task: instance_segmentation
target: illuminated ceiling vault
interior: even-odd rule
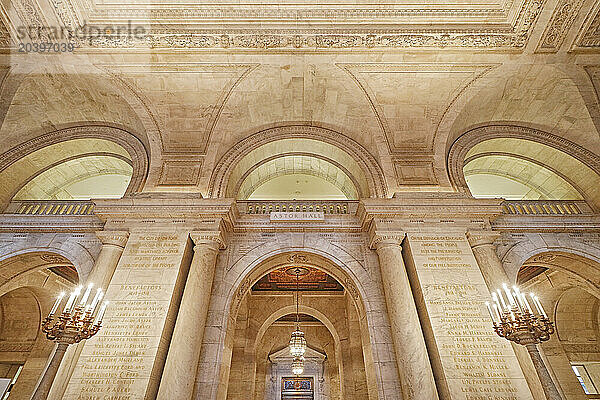
[[[145,192],[189,192],[243,199],[319,198],[346,199],[389,196],[402,191],[451,191],[468,189],[455,186],[448,170],[448,156],[455,141],[471,129],[503,125],[516,141],[521,130],[529,129],[558,138],[544,148],[523,142],[485,142],[467,156],[464,173],[474,195],[497,196],[490,187],[501,188],[505,197],[531,199],[582,199],[600,206],[599,186],[600,68],[600,6],[597,1],[489,0],[398,1],[342,0],[257,1],[203,1],[174,0],[151,3],[140,0],[111,1],[87,0],[14,0],[0,6],[0,119],[1,151],[17,157],[42,137],[74,129],[78,133],[63,140],[112,140],[110,135],[97,136],[99,131],[119,129],[142,149],[135,155],[121,137],[111,145],[75,149],[59,156],[49,151],[22,162],[0,163],[0,205],[16,198],[77,198],[122,195],[129,179]],[[76,40],[76,51],[44,56],[16,51],[19,40],[36,41],[34,37],[15,38],[20,26],[62,26],[75,29],[85,26],[111,26],[110,32]],[[102,189],[83,195],[81,181]],[[117,28],[129,25],[138,35]],[[136,167],[145,156],[149,165]],[[230,165],[228,155],[239,151]]]

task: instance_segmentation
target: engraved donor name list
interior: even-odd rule
[[[158,233],[138,232],[131,232],[130,236],[108,289],[106,296],[110,302],[102,328],[98,335],[86,343],[66,391],[65,399],[74,400],[127,400],[144,399],[147,394],[155,390],[157,377],[153,374],[166,344],[160,342],[166,325],[168,310],[174,294],[187,240],[187,234],[162,232]]]
[[[484,302],[489,296],[489,292],[466,238],[463,234],[420,234],[408,234],[407,255],[407,268],[417,292],[416,299],[422,314],[426,315],[426,339],[437,354],[432,354],[432,367],[445,378],[441,390],[447,392],[441,397],[455,400],[526,400],[532,397],[511,346],[495,334],[485,310]]]

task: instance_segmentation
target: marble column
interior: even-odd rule
[[[501,288],[503,283],[509,283],[509,279],[497,254],[494,242],[500,237],[500,233],[492,231],[468,231],[466,236],[485,281],[490,291]]]
[[[169,400],[174,399],[187,400],[192,399],[203,337],[208,311],[217,257],[219,250],[225,248],[225,243],[221,232],[193,232],[189,235],[194,243],[194,252],[180,305],[157,396],[157,400]]]
[[[502,263],[496,252],[494,242],[500,237],[500,233],[492,231],[468,231],[466,235],[478,265],[490,292],[502,287],[502,284],[510,282]],[[544,391],[533,362],[526,349],[522,346],[511,343],[516,356],[533,396],[535,400],[542,400],[546,399]]]
[[[438,400],[438,394],[416,306],[402,255],[401,243],[405,233],[385,234],[372,233],[371,240],[371,248],[375,249],[379,259],[383,286],[392,333],[392,339],[396,355],[397,367],[400,379],[403,400]]]
[[[129,233],[125,231],[97,231],[96,235],[102,243],[100,252],[93,268],[85,282],[93,282],[96,286],[106,290],[111,280],[129,237]],[[84,345],[85,341],[78,344],[70,346],[66,352],[48,396],[48,400],[59,400],[63,398],[67,385],[75,367]]]

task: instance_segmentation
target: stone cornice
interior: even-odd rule
[[[502,199],[475,199],[460,193],[434,193],[408,192],[406,193],[396,193],[392,199],[364,199],[359,203],[357,215],[362,225],[365,229],[373,218],[390,219],[432,218],[465,219],[475,219],[492,220],[502,215]]]
[[[127,242],[129,236],[129,232],[125,231],[97,231],[95,235],[99,238],[103,245],[113,245],[119,247],[124,248]]]
[[[83,232],[94,232],[103,228],[104,223],[95,216],[91,215],[58,216],[22,215],[18,214],[0,214],[0,232],[58,232],[78,233]]]
[[[163,193],[160,198],[144,197],[127,197],[119,199],[94,200],[94,213],[103,221],[124,220],[141,222],[151,220],[155,222],[169,222],[175,219],[181,219],[219,226],[222,220],[228,228],[233,225],[237,218],[237,210],[234,199],[212,199],[190,198],[180,196],[166,197]]]
[[[493,221],[492,228],[497,231],[518,233],[521,232],[534,232],[538,233],[547,232],[600,232],[600,214],[592,215],[568,215],[548,216],[538,215],[505,215]]]
[[[469,243],[472,248],[484,245],[493,245],[496,240],[501,236],[501,233],[493,231],[475,231],[471,230],[466,232],[466,236]]]

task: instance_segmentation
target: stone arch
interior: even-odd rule
[[[299,305],[299,312],[312,316],[318,319],[328,328],[337,346],[340,344],[340,337],[332,323],[327,316],[315,308],[304,305]],[[254,345],[255,350],[265,332],[268,328],[271,325],[279,318],[289,314],[295,313],[296,308],[292,305],[283,307],[270,315],[264,322],[259,329]]]
[[[263,145],[280,140],[289,139],[310,139],[323,142],[336,147],[351,157],[359,166],[367,183],[368,193],[362,195],[370,197],[387,197],[387,189],[383,172],[376,159],[362,146],[348,137],[338,132],[328,128],[304,125],[288,125],[266,128],[242,140],[231,147],[219,161],[216,165],[210,179],[208,193],[208,197],[227,197],[227,188],[230,184],[231,175],[235,167],[247,153]]]
[[[582,263],[587,263],[592,265],[591,270],[582,277],[591,285],[597,285],[600,289],[600,247],[589,245],[577,240],[566,234],[534,234],[528,236],[523,240],[510,247],[501,258],[505,270],[511,282],[516,282],[518,273],[521,267],[529,261],[550,267],[559,269],[571,274],[581,274],[581,271],[568,270],[563,266],[555,264],[557,263],[550,264],[544,261],[545,254],[558,254],[567,255]],[[597,268],[597,272],[592,272]]]
[[[555,325],[556,333],[550,336],[549,340],[540,344],[540,348],[545,355],[547,363],[555,382],[566,399],[585,399],[586,397],[572,369],[572,365],[582,362],[600,361],[600,352],[598,352],[598,307],[600,300],[600,263],[576,253],[554,249],[538,252],[523,262],[523,268],[545,268],[530,276],[520,285],[527,291],[531,290],[538,295],[551,320]]]
[[[472,155],[467,158],[469,151],[476,146],[486,141],[503,139],[510,140],[518,139],[535,143],[539,147],[544,146],[549,149],[553,149],[559,154],[565,155],[573,163],[582,163],[588,175],[571,176],[560,171],[561,166],[555,166],[550,162],[541,163],[543,168],[553,174],[560,180],[564,180],[567,186],[571,186],[593,207],[600,207],[600,201],[595,193],[585,183],[600,176],[600,157],[583,147],[566,139],[548,132],[540,127],[529,126],[508,122],[476,126],[466,131],[453,142],[448,151],[446,161],[450,182],[454,189],[461,192],[470,193],[465,177],[464,169],[468,162],[476,161],[477,157]],[[529,162],[539,167],[541,162],[516,152],[511,152],[510,157],[521,162]]]
[[[49,287],[67,289],[69,285],[66,278],[55,277],[55,279],[49,279],[52,274],[49,270],[50,268],[71,266],[78,270],[73,263],[56,249],[26,249],[28,250],[0,258],[0,273],[4,277],[0,284],[0,296],[23,287],[29,287],[38,288]],[[78,271],[77,275],[78,281],[81,282],[80,276]],[[45,271],[44,275],[39,273]]]
[[[563,292],[558,299],[554,310],[556,331],[559,340],[568,342],[571,341],[585,339],[592,341],[598,341],[600,335],[600,331],[598,325],[598,302],[600,298],[578,287],[574,287]],[[574,312],[574,306],[584,307],[585,312]],[[587,322],[592,322],[591,327]]]
[[[42,134],[13,148],[2,154],[0,161],[0,173],[8,173],[17,166],[18,162],[33,153],[53,145],[69,146],[70,142],[80,139],[99,139],[114,143],[125,151],[130,157],[130,162],[133,172],[126,194],[141,191],[147,178],[150,159],[150,155],[145,144],[136,136],[122,127],[103,124],[81,124],[68,126],[48,132]],[[63,162],[67,159],[62,159],[47,163],[49,165],[41,165],[34,171],[21,171],[29,175],[22,177],[28,181],[32,178],[30,177],[45,171],[58,162]],[[17,187],[11,188],[5,197],[11,197],[23,186],[24,182],[17,182]],[[8,199],[0,199],[5,203]]]
[[[233,193],[239,194],[246,180],[252,173],[256,172],[270,163],[282,159],[293,157],[305,157],[320,160],[334,167],[334,170],[328,173],[321,173],[307,169],[299,169],[297,173],[301,173],[311,175],[318,176],[333,184],[336,184],[337,172],[341,172],[341,175],[347,177],[353,184],[341,188],[349,199],[353,199],[365,197],[358,181],[346,167],[340,163],[328,157],[317,154],[312,154],[305,152],[287,152],[268,157],[258,162],[245,172],[235,185]],[[260,182],[251,186],[249,193],[269,179],[287,174],[288,170],[282,169],[274,171],[268,175]],[[246,196],[241,196],[241,200],[247,198]]]
[[[0,268],[14,258],[20,256],[34,253],[53,254],[57,255],[69,261],[75,268],[79,277],[80,282],[84,282],[94,265],[97,252],[99,252],[100,242],[96,243],[97,246],[92,248],[86,248],[79,242],[78,238],[74,238],[70,235],[66,234],[42,234],[38,235],[32,235],[25,240],[15,242],[11,245],[3,248],[3,252],[0,256]],[[94,235],[90,235],[85,239],[90,240],[97,240]]]
[[[514,123],[508,123],[504,124],[495,124],[479,126],[474,127],[466,131],[453,142],[447,153],[447,166],[452,186],[458,191],[469,192],[464,178],[463,169],[467,152],[475,145],[490,139],[503,138],[514,138],[527,140],[547,145],[572,156],[590,168],[599,175],[600,173],[600,157],[592,152],[579,145],[561,137],[538,128],[523,125]]]
[[[335,358],[340,376],[342,376],[344,371],[341,352],[341,340],[339,334],[332,321],[324,314],[317,309],[306,305],[299,305],[299,312],[305,314],[313,316],[321,322],[327,329],[333,338],[335,351]],[[259,329],[253,345],[254,353],[255,355],[258,347],[262,340],[267,329],[279,318],[289,314],[295,313],[296,309],[292,304],[288,306],[285,306],[272,313],[263,323]],[[340,379],[340,395],[344,393],[343,383]]]
[[[324,270],[344,286],[355,300],[359,314],[364,355],[370,398],[390,399],[400,397],[399,388],[385,385],[384,368],[388,373],[394,373],[396,363],[394,353],[382,361],[372,347],[372,343],[392,346],[389,325],[385,316],[385,304],[378,270],[368,271],[363,264],[338,246],[334,246],[323,238],[307,237],[302,247],[270,241],[254,248],[235,261],[229,266],[223,265],[225,258],[219,258],[223,276],[215,278],[223,282],[213,287],[213,293],[216,289],[221,295],[212,298],[209,313],[215,317],[208,320],[207,325],[218,327],[218,343],[204,341],[201,359],[202,368],[213,369],[214,378],[203,376],[197,385],[211,385],[211,397],[220,399],[224,398],[227,389],[226,384],[212,385],[211,382],[228,382],[228,364],[231,359],[231,352],[226,348],[232,339],[231,331],[240,301],[255,282],[268,271],[289,261],[277,263],[277,258],[281,259],[296,254],[327,260],[326,268],[311,262],[307,264]],[[379,293],[379,295],[366,295],[370,293]]]
[[[365,309],[361,294],[355,282],[341,266],[331,259],[331,254],[324,254],[319,250],[302,248],[303,249],[277,251],[267,254],[256,262],[246,274],[244,279],[238,285],[234,285],[235,290],[233,300],[231,294],[227,299],[231,299],[228,324],[224,334],[230,338],[233,334],[234,325],[231,320],[238,314],[239,305],[244,297],[261,277],[274,270],[288,266],[307,266],[319,269],[331,275],[346,289],[352,298],[360,319],[361,336],[363,340],[365,364],[373,365],[373,355],[370,347],[370,343]],[[218,399],[224,398],[226,392],[218,393]],[[369,398],[376,398],[375,393],[369,393]],[[231,343],[232,339],[225,338],[225,343]],[[373,380],[374,376],[367,376],[367,380]],[[368,384],[369,387],[374,387],[374,383]],[[221,365],[226,369],[229,365]],[[332,332],[331,327],[326,327]]]

